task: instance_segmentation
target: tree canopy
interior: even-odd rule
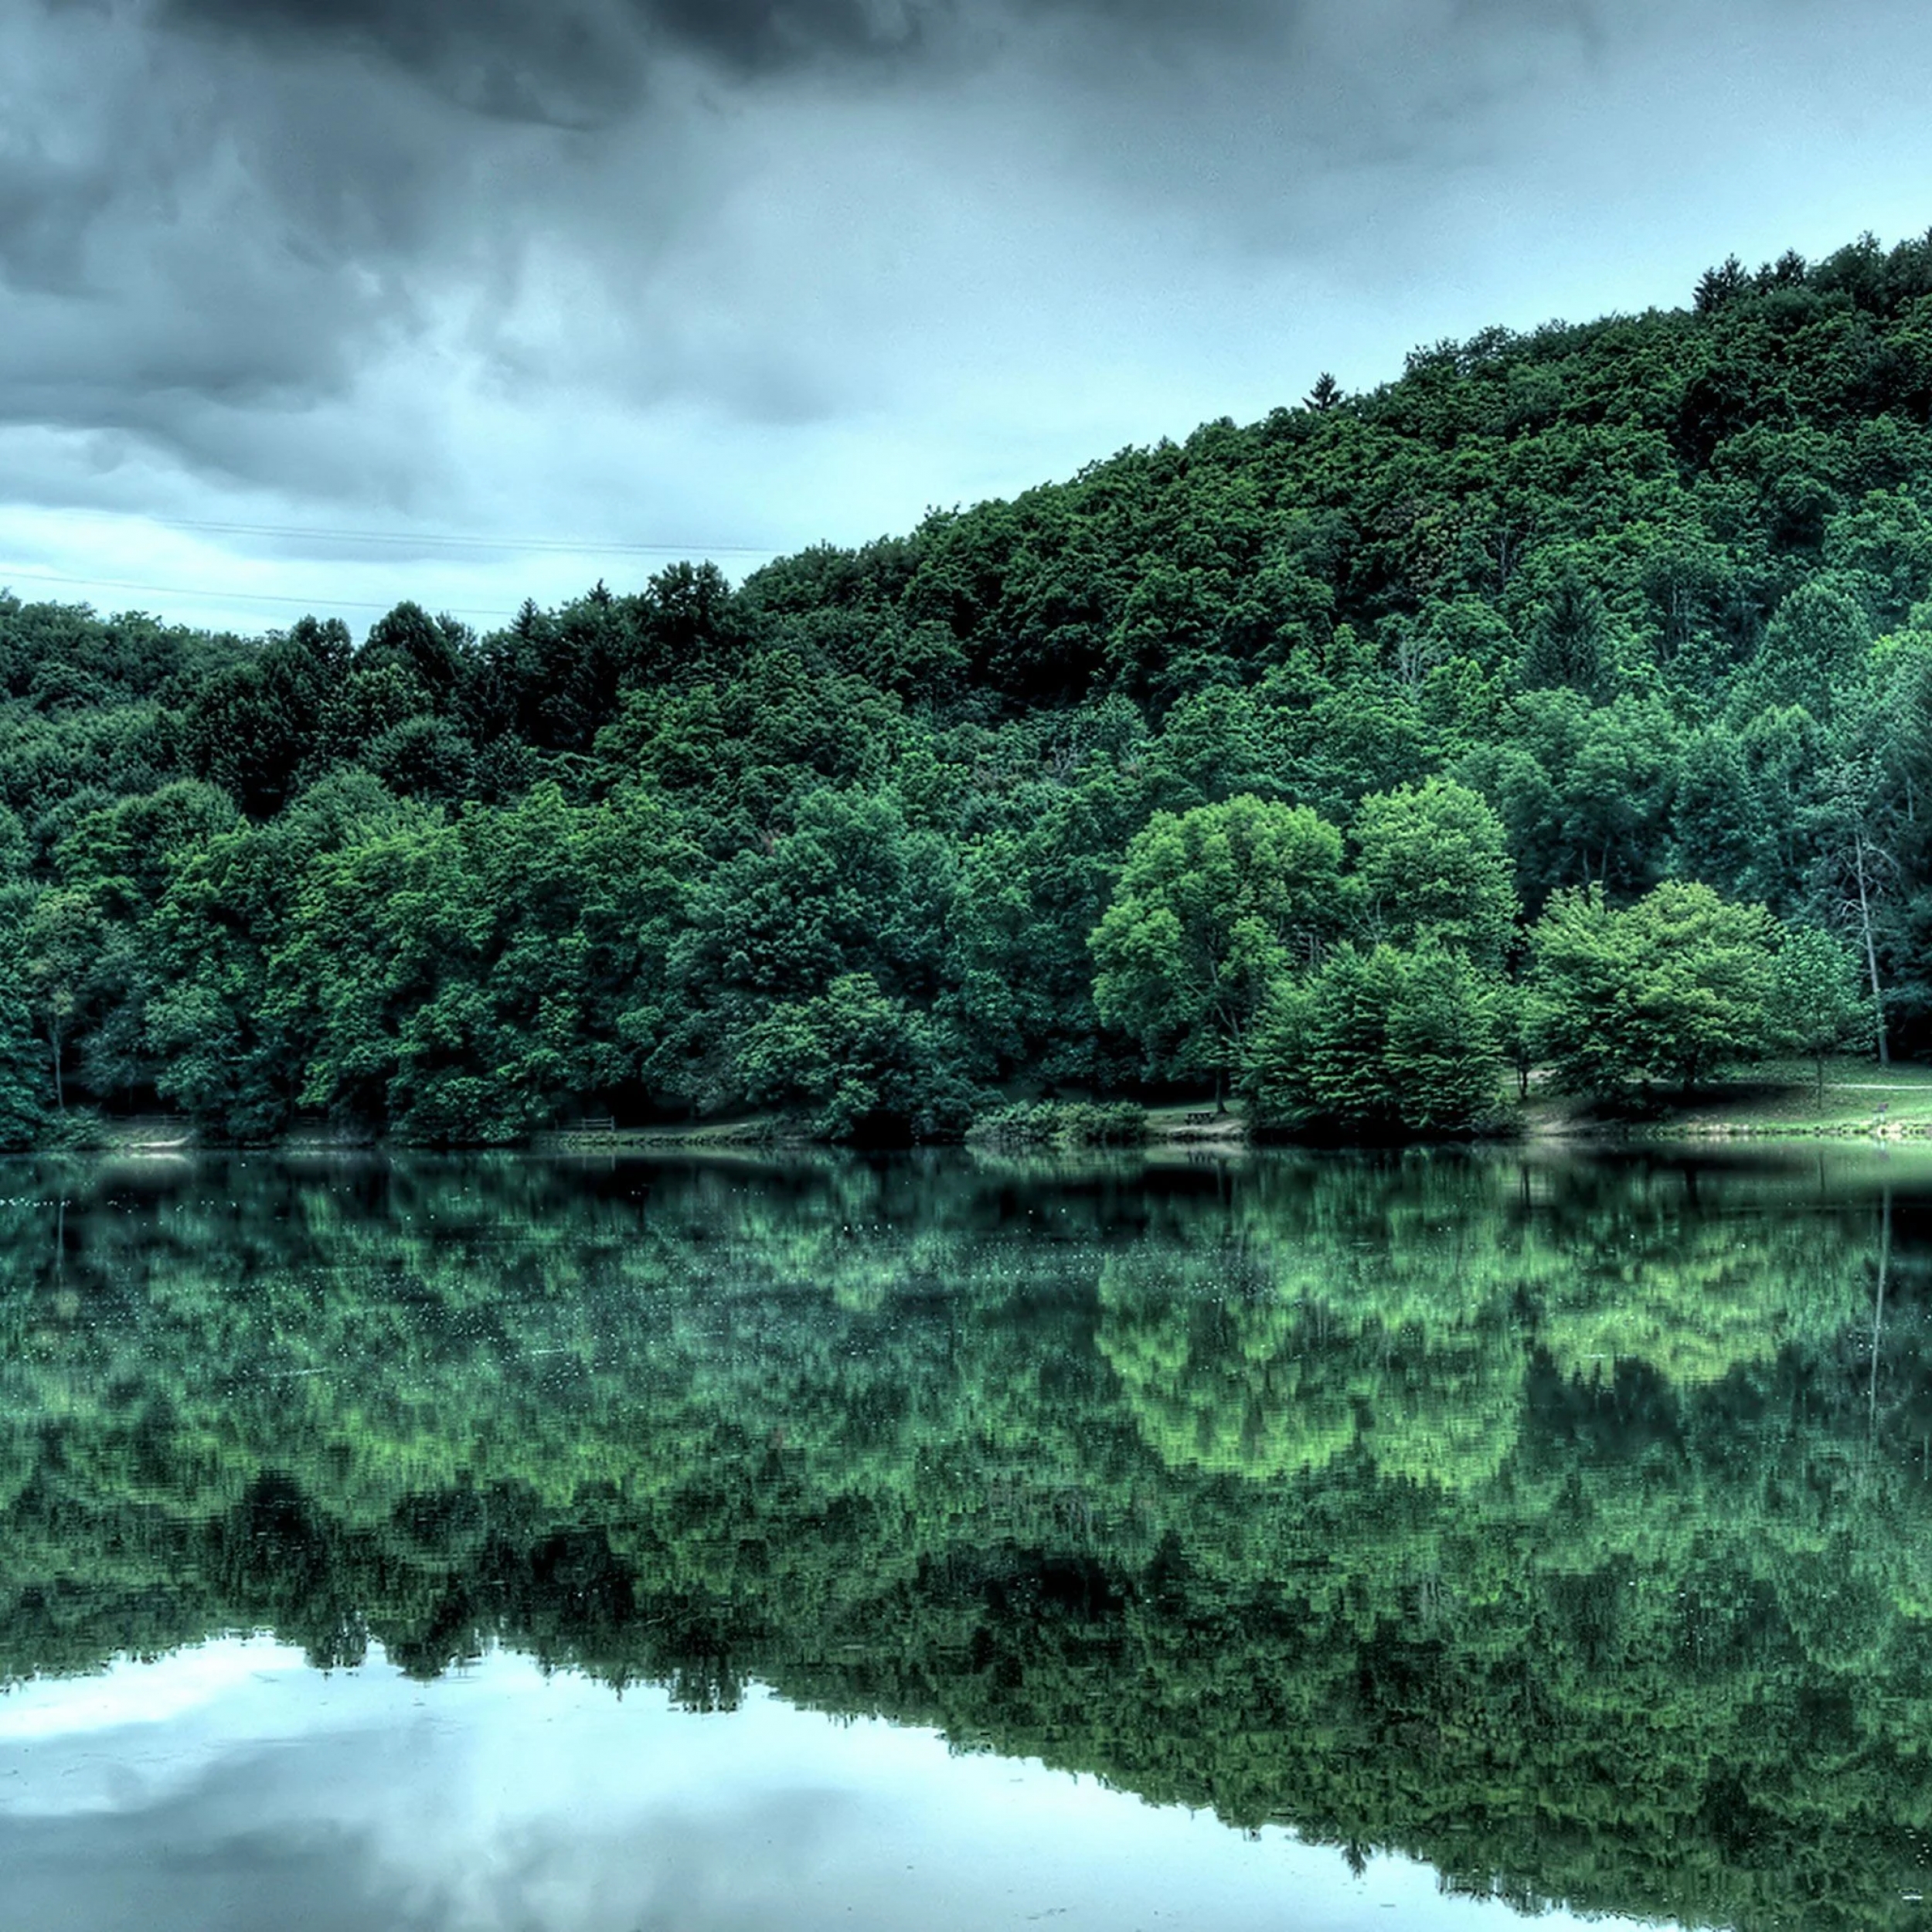
[[[770,1107],[824,1134],[923,1138],[1015,1099],[1144,1099],[1246,1077],[1264,1015],[1307,1005],[1335,948],[1444,954],[1519,1047],[1549,1002],[1567,1080],[1586,1077],[1574,1002],[1599,944],[1727,945],[1713,893],[1780,957],[1781,934],[1816,931],[1850,950],[1881,1054],[1932,1048],[1932,243],[1862,240],[1821,260],[1713,270],[1685,307],[1420,348],[1396,379],[1355,395],[1317,380],[1302,403],[1114,455],[1009,499],[933,512],[907,534],[782,558],[736,583],[696,563],[519,616],[487,636],[406,602],[356,639],[332,619],[252,639],[0,597],[0,1138],[26,1145],[90,1112],[175,1109],[210,1135],[258,1138],[310,1121],[429,1141],[496,1141],[589,1113],[642,1123]],[[1675,984],[1659,967],[1646,994],[1649,1044],[1619,1050],[1608,1086],[1684,1078],[1792,1032],[1762,975]]]

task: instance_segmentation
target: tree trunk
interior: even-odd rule
[[[49,1036],[53,1079],[56,1098],[56,1111],[64,1115],[64,1090],[63,1074],[61,1043],[55,1022],[50,1019],[49,1023]]]
[[[1893,1196],[1889,1186],[1883,1190],[1879,1256],[1872,1341],[1872,1355],[1868,1393],[1868,1436],[1876,1436],[1876,1387],[1882,1337],[1882,1328],[1892,1242],[1893,1220]]]
[[[1869,901],[1866,859],[1866,842],[1862,832],[1855,836],[1854,873],[1858,893],[1861,930],[1872,997],[1879,1063],[1883,1066],[1889,1066],[1889,1048],[1883,992],[1876,957]]]

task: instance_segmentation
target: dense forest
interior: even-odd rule
[[[427,1677],[499,1642],[614,1683],[663,1682],[692,1706],[727,1709],[754,1679],[811,1706],[942,1726],[957,1746],[1036,1757],[1249,1828],[1276,1821],[1350,1852],[1403,1849],[1461,1888],[1693,1925],[1916,1926],[1932,1866],[1932,1200],[1815,1168],[1700,1169],[1415,1153],[1276,1158],[1250,1172],[920,1160],[772,1170],[440,1160],[290,1165],[260,1158],[16,1171],[0,1223],[0,1684],[259,1628],[340,1668],[370,1651]]]
[[[711,566],[673,567],[635,593],[592,592],[485,637],[404,604],[355,641],[334,621],[250,640],[0,598],[0,1141],[33,1145],[99,1112],[173,1111],[213,1138],[267,1139],[305,1120],[433,1143],[500,1142],[590,1113],[639,1123],[762,1109],[832,1139],[944,1139],[1005,1102],[1243,1089],[1265,1126],[1346,1134],[1440,1133],[1481,1124],[1529,1071],[1614,1100],[1685,1086],[1763,1053],[1932,1049],[1932,237],[1887,250],[1868,237],[1822,261],[1713,269],[1687,308],[1419,349],[1398,380],[1355,396],[1324,378],[1301,405],[1119,455],[1012,500],[930,515],[910,536],[784,558],[733,586]]]

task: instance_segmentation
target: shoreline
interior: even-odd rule
[[[1141,1107],[1138,1129],[1092,1141],[1050,1120],[1002,1129],[990,1122],[956,1142],[934,1143],[1013,1159],[1139,1156],[1158,1158],[1231,1158],[1275,1148],[1336,1152],[1375,1148],[1522,1145],[1616,1148],[1828,1143],[1882,1148],[1932,1143],[1932,1066],[1905,1066],[1875,1081],[1865,1063],[1839,1063],[1843,1077],[1828,1080],[1821,1107],[1811,1071],[1798,1080],[1788,1064],[1771,1063],[1648,1115],[1615,1115],[1543,1090],[1510,1103],[1492,1132],[1465,1138],[1355,1142],[1253,1137],[1238,1105],[1217,1112],[1209,1097]],[[79,1121],[71,1139],[22,1152],[16,1158],[94,1155],[165,1160],[214,1153],[322,1158],[393,1151],[502,1152],[540,1156],[796,1154],[841,1151],[872,1155],[907,1150],[885,1144],[848,1145],[815,1138],[798,1123],[767,1114],[716,1121],[632,1127],[583,1124],[544,1130],[515,1142],[437,1150],[321,1126],[304,1126],[275,1140],[236,1144],[205,1138],[176,1116]]]

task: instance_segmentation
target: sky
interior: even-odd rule
[[[1932,12],[1889,0],[7,0],[0,8],[0,580],[18,594],[259,631],[311,609],[362,625],[406,595],[485,628],[603,580],[628,589],[677,556],[710,556],[736,576],[776,552],[906,530],[928,509],[1013,493],[1119,449],[1298,401],[1325,369],[1353,390],[1396,376],[1409,348],[1481,329],[1679,304],[1713,261],[1826,252],[1869,229],[1889,243],[1932,226],[1932,131],[1917,80],[1932,63]]]
[[[247,1932],[293,1923],[322,1932],[983,1932],[1029,1925],[1298,1932],[1503,1932],[1526,1923],[1498,1903],[1443,1891],[1427,1865],[1376,1855],[1352,1871],[1336,1848],[1304,1844],[1277,1828],[1251,1834],[1029,1761],[952,1751],[937,1733],[797,1710],[754,1686],[735,1712],[699,1715],[674,1708],[662,1689],[608,1688],[501,1654],[427,1684],[407,1680],[381,1659],[327,1676],[304,1668],[301,1651],[267,1641],[230,1639],[87,1679],[34,1681],[0,1699],[0,1913],[7,1923],[92,1932]],[[1536,1919],[1536,1932],[1577,1932],[1584,1922],[1558,1910]]]

